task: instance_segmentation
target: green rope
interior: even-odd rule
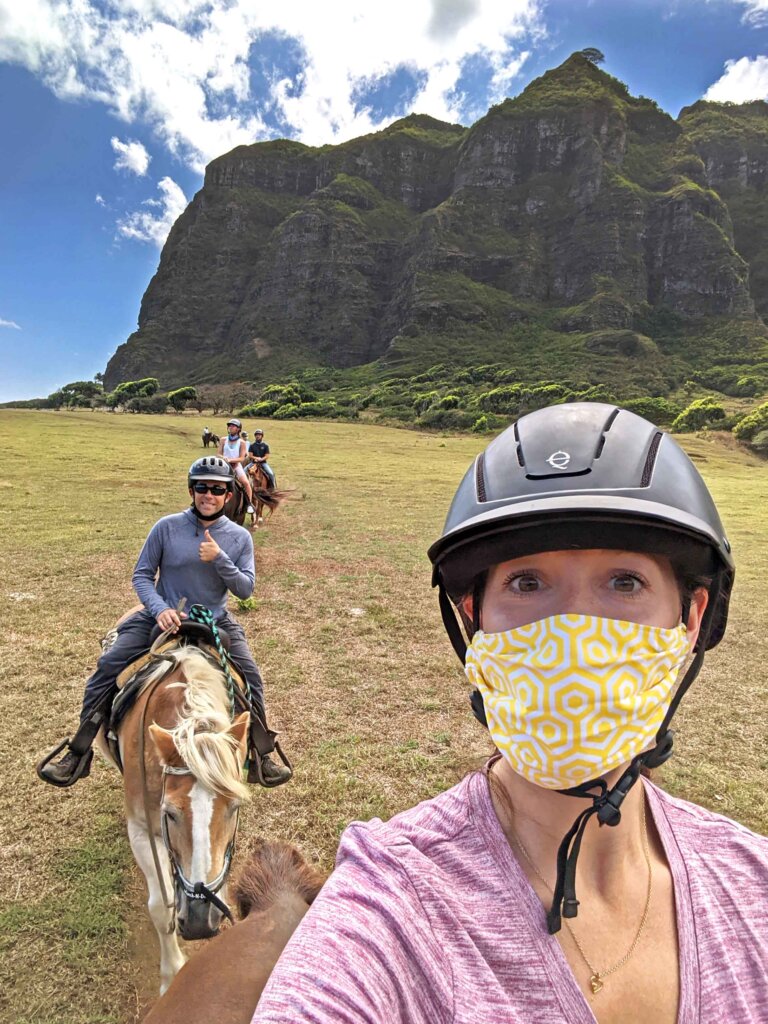
[[[235,683],[230,671],[228,656],[222,644],[219,632],[211,611],[207,607],[195,603],[190,609],[188,616],[190,620],[207,626],[211,631],[222,669],[225,676],[230,705],[230,716],[234,721],[236,708]]]

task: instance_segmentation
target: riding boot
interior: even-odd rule
[[[278,733],[266,727],[262,710],[255,705],[251,712],[249,732],[249,753],[247,782],[254,784],[259,784],[267,788],[273,788],[289,781],[293,774],[293,769],[276,738]],[[279,765],[269,756],[276,751],[283,763]]]
[[[89,775],[91,762],[93,757],[92,744],[98,732],[108,715],[113,696],[111,692],[108,697],[83,720],[73,738],[66,738],[43,758],[36,766],[37,775],[44,781],[61,788],[72,786],[79,779]],[[57,761],[52,760],[66,748],[67,752]]]

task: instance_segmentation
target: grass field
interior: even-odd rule
[[[0,1020],[5,1024],[122,1024],[139,1020],[157,984],[156,941],[145,915],[143,892],[124,835],[119,776],[100,762],[89,780],[62,792],[35,779],[34,761],[74,725],[85,678],[95,663],[100,635],[134,601],[129,577],[141,543],[156,518],[186,505],[185,470],[200,451],[201,417],[116,416],[94,413],[42,414],[2,410],[0,416],[2,522],[0,608],[4,623],[0,652],[3,705],[0,748]],[[330,868],[340,830],[352,819],[391,814],[454,783],[489,752],[489,741],[468,712],[466,683],[441,627],[425,549],[438,534],[452,491],[481,443],[474,437],[428,435],[374,426],[289,422],[266,424],[280,486],[295,488],[294,499],[257,535],[257,609],[240,616],[265,675],[268,708],[297,769],[294,783],[275,792],[258,791],[241,824],[240,859],[254,836],[265,833],[297,842],[309,857]],[[711,657],[677,719],[677,754],[663,774],[668,788],[768,833],[768,756],[765,745],[766,663],[768,476],[765,466],[718,435],[682,439],[716,495],[740,565],[728,639]]]

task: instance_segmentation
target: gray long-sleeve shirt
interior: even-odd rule
[[[253,592],[255,577],[253,541],[248,531],[223,516],[206,526],[199,521],[190,508],[180,513],[163,517],[152,528],[141,551],[133,573],[132,583],[139,598],[154,618],[167,608],[175,608],[182,597],[186,598],[188,609],[192,604],[199,603],[210,609],[215,618],[225,614],[228,590],[240,598],[246,598]],[[212,562],[201,561],[199,549],[207,527],[222,551]]]

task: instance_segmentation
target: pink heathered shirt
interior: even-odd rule
[[[334,872],[282,954],[253,1017],[253,1024],[439,1024],[595,1024],[595,1019],[554,936],[547,934],[544,910],[507,843],[492,806],[486,776],[475,772],[449,791],[385,822],[353,823],[343,835]],[[680,997],[678,1024],[766,1024],[768,1020],[768,841],[734,822],[671,796],[646,782],[651,811],[665,849],[674,881],[680,954]]]

